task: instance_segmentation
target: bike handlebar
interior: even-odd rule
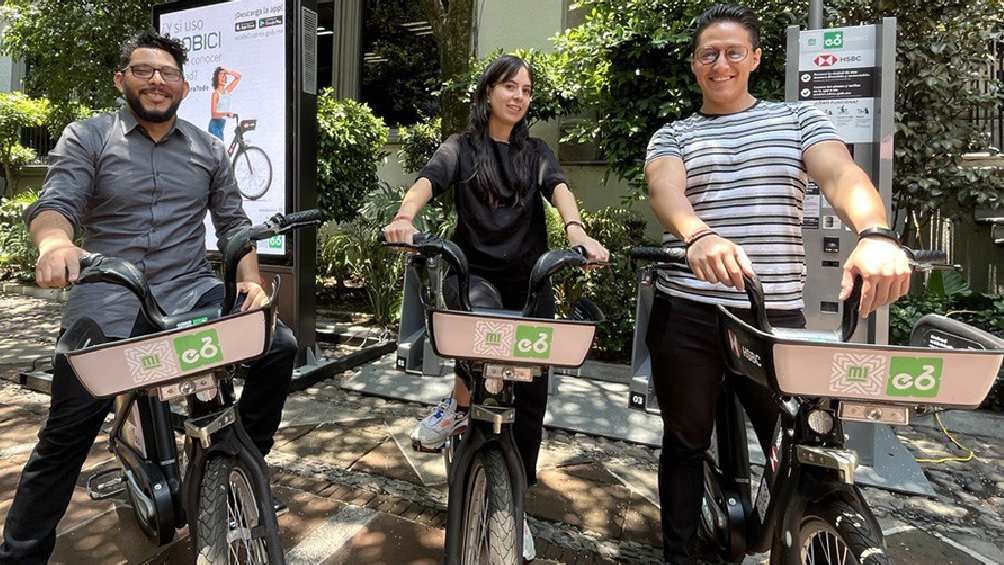
[[[633,247],[629,253],[632,258],[657,262],[669,266],[689,268],[685,248],[643,247]],[[860,301],[863,282],[861,276],[856,276],[851,292],[844,302],[840,331],[841,341],[846,342],[853,336],[860,318]],[[744,274],[744,285],[751,307],[756,328],[766,333],[772,333],[772,328],[767,317],[763,287],[757,276],[751,277]],[[903,248],[910,260],[912,270],[955,267],[937,264],[946,260],[946,252],[937,250],[915,250],[904,246]]]
[[[240,228],[221,240],[220,248],[223,255],[225,296],[222,313],[226,314],[233,310],[237,296],[236,285],[237,267],[241,259],[254,249],[254,242],[294,230],[321,224],[322,214],[317,210],[308,210],[284,215],[278,213],[259,225]],[[106,282],[126,287],[140,299],[142,313],[156,328],[167,329],[165,321],[166,314],[154,298],[144,275],[136,266],[126,260],[97,254],[87,254],[80,258],[81,272],[77,284],[96,282]]]

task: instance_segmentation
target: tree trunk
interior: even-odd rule
[[[440,66],[443,80],[465,85],[473,54],[472,29],[474,13],[474,0],[451,0],[444,7],[444,0],[421,0],[422,7],[432,27],[439,51]],[[469,117],[469,105],[463,101],[464,94],[463,85],[456,88],[442,91],[440,102],[440,115],[442,119],[441,134],[442,139],[467,128]]]

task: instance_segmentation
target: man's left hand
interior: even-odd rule
[[[246,296],[242,304],[240,305],[241,311],[247,311],[256,308],[260,308],[267,304],[269,297],[260,284],[255,282],[242,281],[237,283],[237,289],[238,293],[246,293]]]
[[[891,240],[874,237],[867,237],[860,240],[844,265],[839,299],[843,300],[851,294],[855,275],[862,276],[862,290],[860,302],[860,317],[865,318],[873,311],[900,298],[909,290],[910,270],[908,258],[902,248]]]
[[[567,230],[567,237],[570,247],[581,245],[585,250],[587,259],[591,264],[600,265],[608,263],[610,255],[609,252],[601,243],[585,234],[584,230],[574,225],[571,229]]]

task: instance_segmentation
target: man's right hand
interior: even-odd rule
[[[396,244],[413,245],[413,237],[417,230],[411,221],[401,217],[390,222],[383,230],[386,242],[390,244]]]
[[[753,265],[741,247],[726,239],[716,235],[709,235],[700,238],[691,245],[687,252],[688,261],[693,272],[698,279],[711,283],[721,283],[735,288],[740,291],[744,291],[743,274],[754,276]]]
[[[43,242],[40,246],[40,254],[36,268],[36,283],[43,288],[63,288],[69,283],[76,282],[80,271],[80,258],[87,252],[69,241],[64,240],[51,243]]]

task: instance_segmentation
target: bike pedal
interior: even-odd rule
[[[118,468],[112,468],[93,474],[87,479],[86,486],[86,491],[89,497],[93,500],[103,500],[114,497],[126,490],[126,481],[125,476],[122,470]],[[113,478],[106,478],[113,474],[118,475]]]

